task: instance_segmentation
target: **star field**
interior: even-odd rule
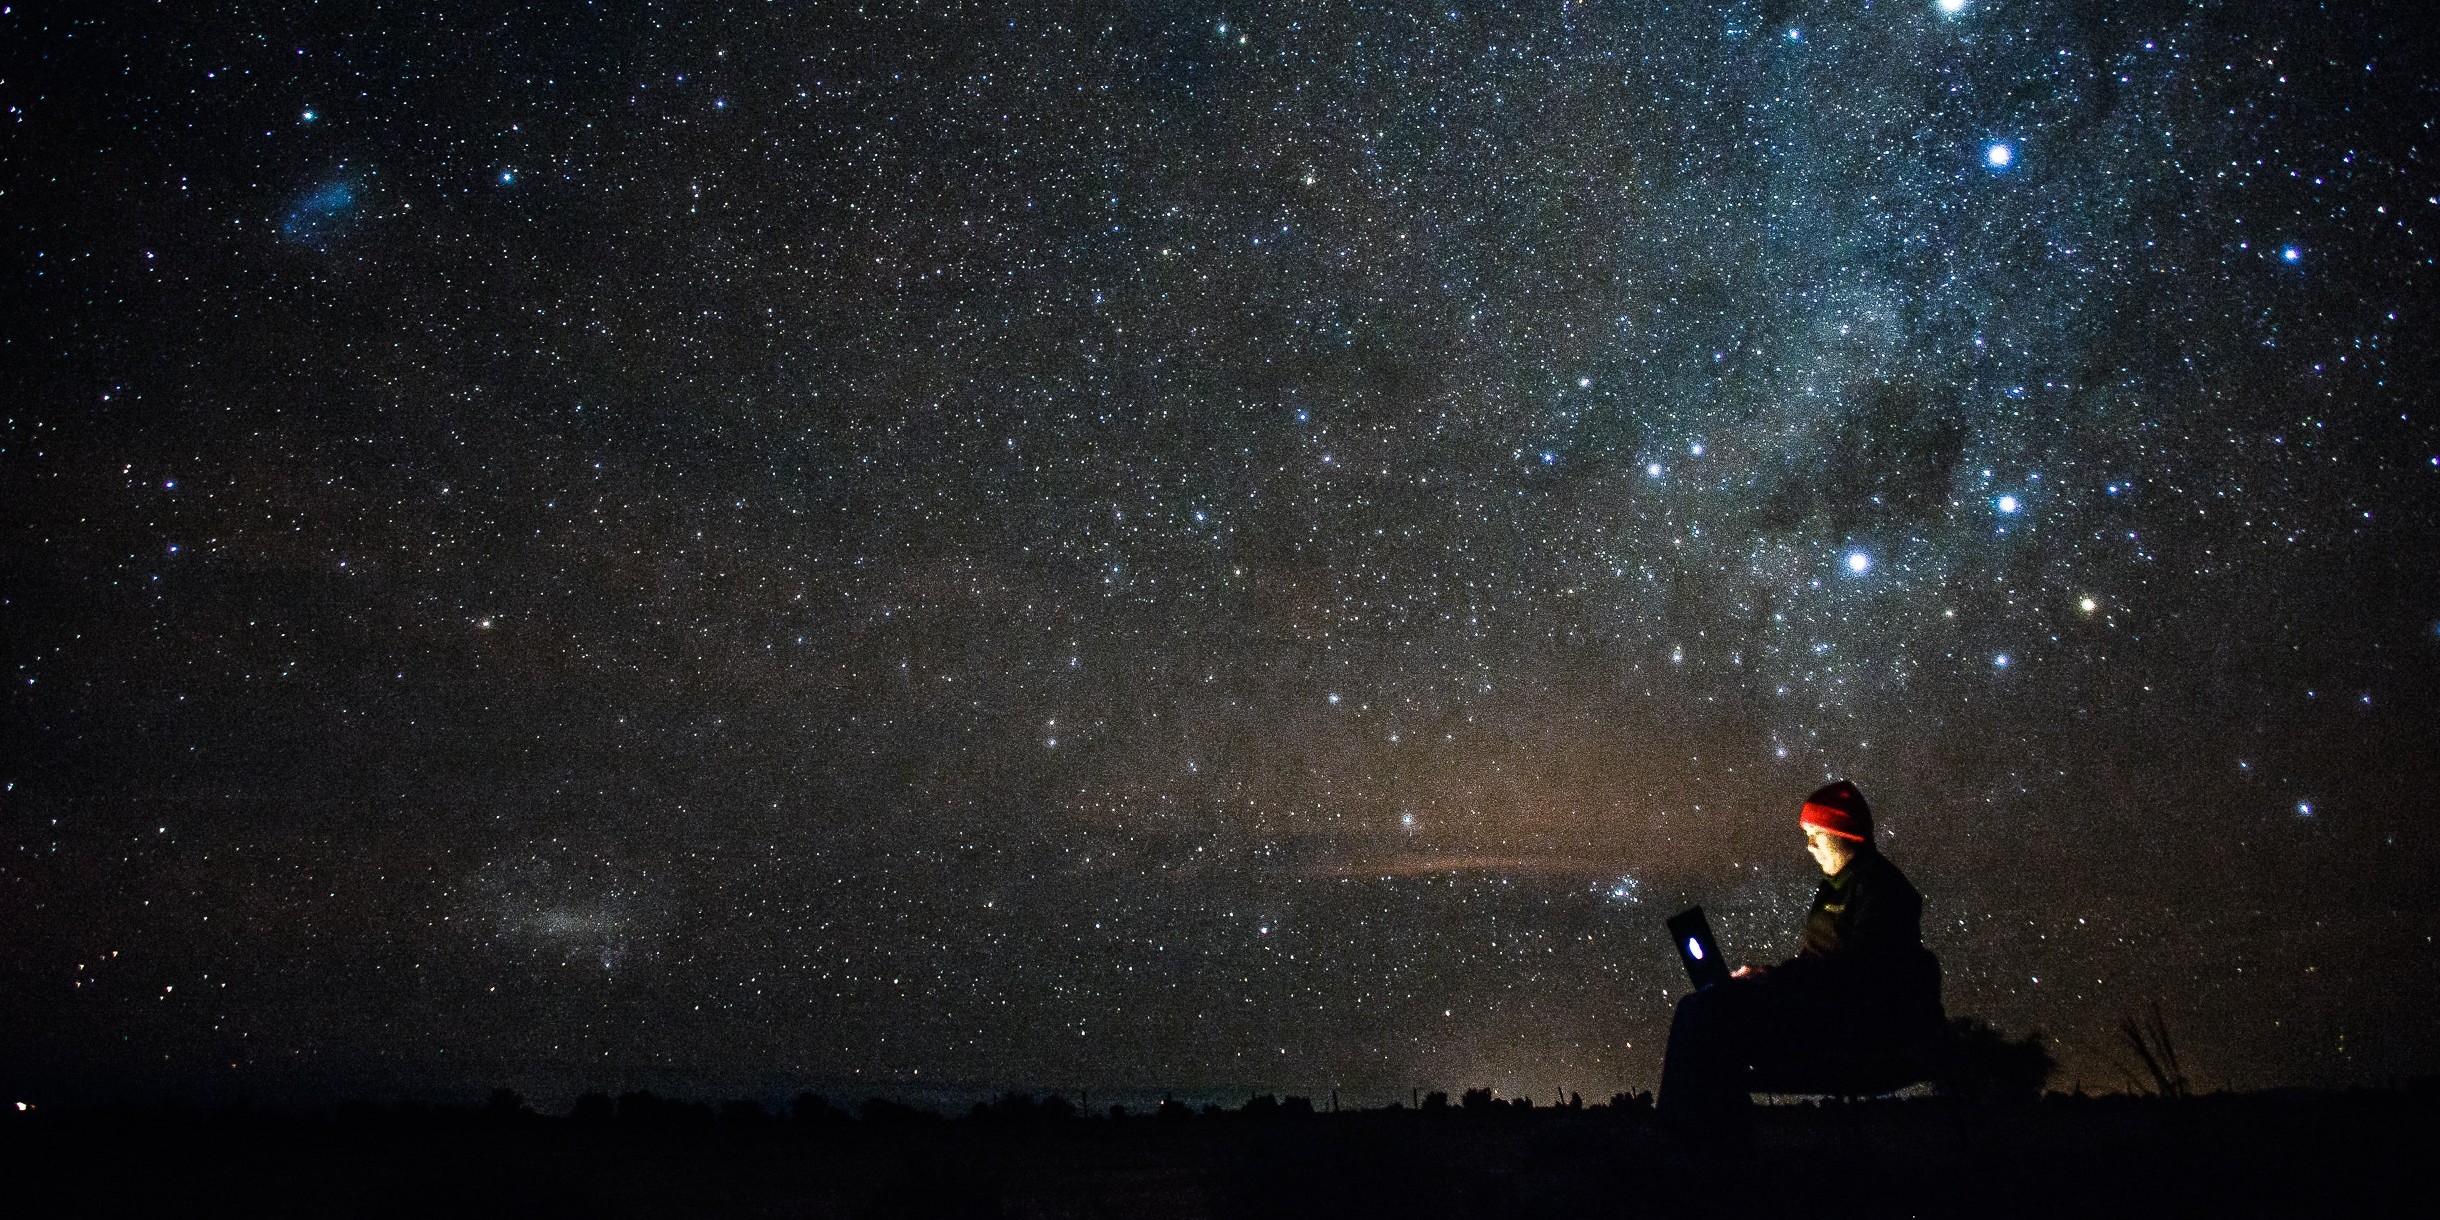
[[[1814,882],[1793,825],[1797,800],[1828,776],[1854,778],[1922,891],[1951,1011],[2053,1034],[2067,1083],[2116,1088],[2115,1023],[2157,997],[2204,1087],[2364,1082],[2432,1069],[2440,910],[2431,893],[2440,439],[2428,417],[2434,226],[2429,40],[2373,17],[2185,5],[1943,1],[1673,5],[1585,1],[1510,8],[627,6],[272,16],[221,4],[103,15],[0,10],[4,247],[6,752],[0,752],[0,1016],[50,1087],[213,1093],[852,1089],[1345,1090],[1353,1103],[1482,1084],[1516,1095],[1651,1088],[1680,974],[1659,920],[1699,900],[1741,957],[1788,955]]]

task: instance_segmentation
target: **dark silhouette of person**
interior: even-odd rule
[[[1840,779],[1807,796],[1798,818],[1809,853],[1824,875],[1803,926],[1801,951],[1772,968],[1739,967],[1727,981],[1699,989],[1677,1003],[1657,1105],[1662,1118],[1683,1129],[1741,1129],[1749,1120],[1750,1092],[1865,1094],[1888,1091],[1925,1077],[1924,1055],[1945,1029],[1938,962],[1920,940],[1921,894],[1875,845],[1870,806],[1853,784]]]

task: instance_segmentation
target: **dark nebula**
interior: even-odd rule
[[[2199,1087],[2374,1083],[2436,1067],[2440,436],[2431,416],[2436,44],[2406,8],[1964,0],[1691,4],[1552,0],[1511,7],[1056,5],[21,6],[0,12],[4,730],[0,755],[0,1024],[9,1086],[87,1097],[740,1091],[1342,1093],[1354,1105],[1482,1084],[1513,1095],[1651,1088],[1679,972],[1659,922],[1697,900],[1744,957],[1787,955],[1813,882],[1793,821],[1801,794],[1831,775],[1859,782],[1927,902],[1951,1011],[2055,1036],[2064,1087],[2117,1088],[2116,1023],[2157,1000]]]

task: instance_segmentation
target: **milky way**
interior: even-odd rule
[[[2051,1034],[2067,1085],[2119,1088],[2114,1025],[2157,999],[2201,1086],[2368,1082],[2435,1067],[2434,670],[2440,647],[2430,383],[2432,45],[2368,18],[2167,3],[1552,3],[1510,10],[759,6],[745,16],[672,5],[274,19],[234,5],[116,17],[4,16],[7,693],[0,1009],[28,1089],[202,1096],[578,1089],[1344,1093],[1364,1104],[1478,1084],[1529,1095],[1650,1088],[1679,972],[1659,921],[1700,900],[1742,957],[1785,956],[1811,889],[1795,804],[1829,775],[1855,779],[1921,889],[1952,1012]]]

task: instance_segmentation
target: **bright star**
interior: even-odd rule
[[[1966,7],[1966,0],[1937,0],[1936,7],[1941,14],[1948,16],[1960,15]]]
[[[2299,802],[2296,807],[2297,816],[2308,818],[2313,816],[2313,806],[2308,802]]]
[[[1994,668],[2005,668],[2009,666],[2010,662],[2009,654],[2001,653],[1995,655],[1993,662]]]
[[[1704,452],[1704,445],[1698,441],[1690,445],[1689,453],[1693,456],[1702,456]]]
[[[1648,463],[1645,469],[1648,476],[1654,478],[1660,478],[1663,472],[1663,467],[1659,462]]]
[[[312,109],[307,109],[302,112],[302,121],[309,123],[317,121],[318,115],[316,111]]]
[[[2015,514],[2021,506],[2017,498],[2012,495],[2002,495],[1995,500],[1998,511],[2004,514]]]
[[[2081,599],[2078,605],[2081,611],[2088,614],[2093,613],[2097,608],[2097,603],[2095,599],[2089,596]]]
[[[1994,169],[2005,169],[2012,164],[2015,154],[2011,145],[2003,142],[1991,144],[1986,151],[1986,162]]]
[[[1860,574],[1867,572],[1872,566],[1873,561],[1867,553],[1859,550],[1848,553],[1846,560],[1846,566],[1851,573]]]
[[[500,172],[498,180],[502,185],[512,184],[515,180],[515,171],[505,169]]]
[[[2301,261],[2303,251],[2300,247],[2291,244],[2281,248],[2280,255],[2283,261],[2293,264]]]

